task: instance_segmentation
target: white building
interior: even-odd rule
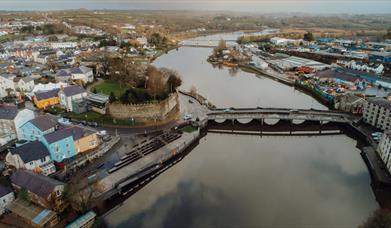
[[[281,46],[294,45],[298,45],[304,40],[297,40],[282,38],[278,37],[274,37],[270,39],[270,42],[275,45]]]
[[[78,44],[77,42],[52,42],[51,44],[50,42],[50,46],[54,49],[60,49],[75,48],[79,45]]]
[[[44,144],[39,141],[32,141],[34,142],[27,143],[21,146],[15,148],[10,151],[6,156],[5,160],[7,164],[12,166],[18,169],[24,169],[33,171],[37,173],[41,173],[44,175],[50,175],[56,171],[55,167],[51,160],[49,151]]]
[[[82,66],[75,68],[71,69],[71,79],[74,80],[80,80],[84,82],[85,83],[93,82],[94,78],[93,71],[92,69],[84,66]]]
[[[368,101],[364,106],[363,118],[365,122],[373,126],[383,130],[387,130],[391,129],[391,102],[386,99],[380,98],[370,98],[372,99],[368,99]]]
[[[387,168],[391,173],[391,156],[390,158],[391,152],[391,131],[389,130],[384,132],[382,137],[378,146],[378,152],[384,162],[387,167]]]
[[[15,77],[14,80],[14,85],[15,89],[21,92],[31,92],[34,88],[35,84],[34,82],[34,78],[30,77]]]
[[[74,111],[74,106],[73,108],[74,101],[76,101],[85,100],[87,96],[87,93],[85,89],[80,86],[76,85],[72,85],[61,89],[59,92],[60,103],[62,107],[66,109],[68,111]]]
[[[0,76],[0,98],[7,97],[5,96],[11,95],[15,93],[14,78],[17,76],[13,74],[3,74],[1,75]]]
[[[12,105],[0,105],[0,145],[4,145],[12,141],[17,139],[22,133],[20,129],[21,126],[30,120],[34,118],[34,112],[28,109],[24,109],[19,111],[16,106]]]
[[[0,215],[2,215],[5,211],[6,207],[15,199],[15,196],[11,188],[0,185]]]

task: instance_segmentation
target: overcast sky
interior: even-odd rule
[[[175,1],[165,0],[160,1],[158,0],[0,0],[0,10],[50,10],[73,9],[83,8],[92,9],[139,9],[156,10],[160,9],[165,10],[224,10],[262,12],[296,12],[319,13],[391,13],[391,0],[246,0],[242,1],[236,0],[173,0]]]

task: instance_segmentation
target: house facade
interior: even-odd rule
[[[81,153],[87,152],[94,149],[99,146],[99,141],[96,132],[89,129],[77,126],[73,126],[72,129],[73,136],[76,153],[76,154]]]
[[[24,109],[19,111],[16,106],[12,105],[0,105],[0,145],[4,145],[12,141],[17,139],[21,134],[20,127],[24,124],[30,120],[34,118],[34,112],[28,109]]]
[[[12,95],[15,93],[14,78],[16,78],[16,75],[12,74],[0,74],[0,98],[6,97],[7,96]]]
[[[48,149],[52,160],[59,163],[63,162],[64,159],[73,158],[76,154],[75,147],[72,132],[69,126],[64,128],[56,131],[45,135],[42,142],[43,142]]]
[[[58,121],[57,117],[47,114],[45,115],[37,116],[36,118],[32,119],[21,126],[20,129],[21,133],[19,139],[28,140],[30,141],[39,140],[41,141],[44,135],[55,131],[58,126],[59,125],[57,121]]]
[[[378,152],[386,166],[389,171],[391,172],[391,130],[388,130],[384,132],[382,137],[379,143],[378,148]]]
[[[59,101],[58,93],[59,89],[53,89],[53,90],[42,92],[35,93],[34,98],[33,96],[33,101],[37,108],[42,109],[53,106],[59,104],[60,100]]]
[[[382,130],[387,130],[391,129],[391,102],[386,99],[380,98],[370,98],[364,107],[363,118],[365,122],[369,124]]]
[[[15,89],[21,92],[31,92],[34,88],[35,85],[34,80],[32,77],[17,77],[15,78],[14,79]]]
[[[80,80],[84,82],[84,83],[88,83],[93,82],[94,78],[93,71],[92,69],[84,66],[82,66],[75,68],[71,69],[71,79],[74,80]]]
[[[82,87],[77,85],[72,85],[61,89],[59,92],[60,103],[62,107],[68,111],[72,112],[81,113],[87,111],[87,105],[86,100],[87,94],[86,90]],[[79,104],[82,104],[85,103],[84,108],[79,106]]]
[[[40,173],[47,176],[55,172],[56,170],[54,165],[51,161],[50,154],[48,150],[42,142],[38,141],[33,141],[20,146],[10,150],[6,156],[5,160],[7,164],[12,166],[18,169],[23,169],[30,170],[36,173]]]
[[[1,215],[5,212],[6,208],[11,202],[15,200],[15,197],[14,193],[11,188],[1,185],[0,186],[0,215]]]

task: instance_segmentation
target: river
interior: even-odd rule
[[[112,227],[355,227],[361,224],[378,206],[370,186],[370,176],[356,146],[356,141],[346,136],[292,137],[269,137],[208,134],[193,151],[180,162],[165,172],[105,216],[106,223]],[[189,90],[191,86],[195,86],[197,91],[218,107],[279,107],[327,109],[314,99],[292,88],[267,78],[244,72],[240,70],[233,71],[226,68],[215,68],[205,61],[212,49],[204,48],[184,48],[170,52],[156,60],[154,64],[159,67],[166,67],[174,69],[182,75],[183,81],[182,89]]]

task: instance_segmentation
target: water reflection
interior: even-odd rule
[[[231,68],[223,67],[214,67],[206,61],[207,57],[211,52],[211,48],[188,48],[184,47],[179,49],[178,51],[174,50],[156,60],[153,65],[174,69],[182,75],[183,79],[182,89],[189,91],[193,85],[197,88],[198,92],[204,96],[217,106],[222,107],[254,107],[258,106],[265,107],[290,108],[306,108],[327,109],[322,105],[311,97],[289,86],[280,83],[265,77],[257,77],[250,73],[244,72],[239,69],[234,73]],[[235,75],[234,77],[229,75]]]
[[[119,208],[105,218],[110,226],[129,227],[237,227],[249,226],[260,227],[354,227],[361,223],[377,206],[370,187],[370,179],[365,165],[360,157],[359,150],[355,148],[355,141],[345,136],[299,137],[258,137],[210,134],[184,160],[167,171],[129,199]]]

